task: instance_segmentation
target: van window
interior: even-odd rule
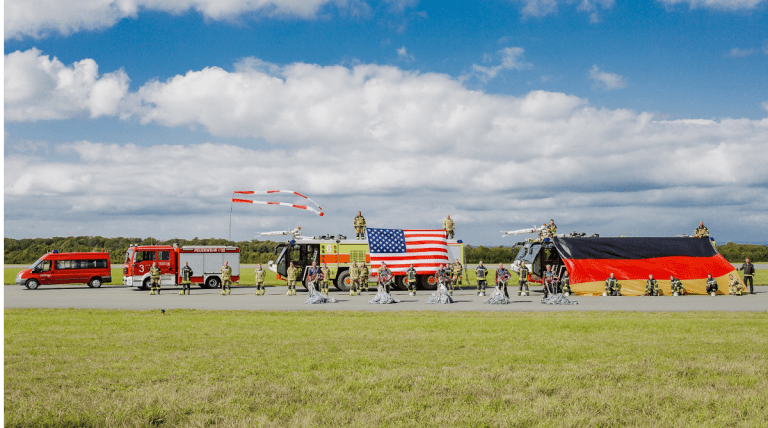
[[[164,261],[170,260],[170,251],[160,251],[159,253],[160,255],[159,260]]]
[[[72,261],[68,260],[59,260],[55,261],[55,268],[58,270],[71,269],[72,267]]]
[[[156,260],[155,255],[156,255],[155,251],[137,251],[136,254],[136,262],[148,261],[152,261]]]

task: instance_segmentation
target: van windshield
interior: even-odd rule
[[[45,260],[41,258],[34,263],[29,267],[33,271],[37,271],[42,272],[49,271],[51,268],[51,261],[49,260]]]

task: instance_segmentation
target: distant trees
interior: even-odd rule
[[[768,262],[768,245],[742,244],[735,244],[731,242],[726,243],[728,244],[716,246],[718,250],[729,262],[733,263],[744,262],[745,258],[749,258],[753,262]]]
[[[465,253],[466,263],[471,264],[475,264],[482,260],[485,264],[510,263],[516,257],[518,250],[511,247],[500,246],[496,247],[478,246],[474,247],[470,245],[465,245]]]

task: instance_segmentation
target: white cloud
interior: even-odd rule
[[[558,5],[562,4],[569,5],[577,2],[573,0],[521,0],[524,6],[521,12],[524,17],[532,16],[535,17],[542,17],[551,14],[556,13],[558,9]],[[582,0],[578,2],[577,10],[589,13],[591,23],[596,23],[600,21],[600,10],[603,9],[605,10],[612,9],[616,0]]]
[[[601,71],[597,65],[593,65],[589,72],[589,76],[593,81],[595,86],[607,90],[620,89],[626,87],[626,80],[623,76],[613,73]]]
[[[761,105],[762,109],[766,111],[768,114],[768,102],[765,102],[761,103]]]
[[[757,53],[757,50],[752,48],[748,49],[743,49],[736,47],[732,49],[731,49],[726,56],[730,57],[739,58],[744,57],[751,56]]]
[[[239,224],[247,229],[247,240],[254,231],[308,224],[310,233],[347,232],[350,215],[362,208],[371,224],[393,227],[430,227],[450,212],[465,232],[496,239],[498,230],[554,217],[563,228],[620,234],[681,233],[680,225],[703,220],[710,226],[745,234],[738,225],[750,223],[753,235],[768,232],[768,168],[744,168],[743,153],[762,154],[768,150],[768,119],[662,120],[650,113],[595,108],[582,98],[555,92],[533,91],[522,97],[494,95],[468,89],[446,74],[408,72],[395,67],[364,64],[349,68],[298,63],[280,67],[253,58],[241,61],[232,73],[213,67],[149,83],[120,100],[116,114],[170,127],[181,126],[206,129],[213,137],[240,137],[245,147],[219,144],[137,146],[82,142],[47,146],[50,153],[34,152],[35,144],[16,150],[13,138],[6,137],[5,178],[6,236],[39,236],[43,226],[52,234],[77,234],[71,224],[89,226],[88,234],[179,236],[226,236],[230,193],[237,189],[291,188],[313,196],[329,213],[323,220],[301,213],[240,207]],[[15,98],[41,100],[42,106],[29,105],[20,112],[50,109],[50,100],[62,92],[58,83],[41,79],[47,86],[30,85]],[[267,142],[267,148],[248,148],[253,140]],[[86,112],[100,103],[81,104],[77,111]],[[37,53],[29,60],[35,69],[41,57]],[[542,159],[546,159],[547,174],[540,174]],[[115,105],[113,98],[105,97],[104,105]],[[61,69],[76,75],[74,66]]]
[[[408,54],[406,49],[405,46],[400,47],[402,48],[397,49],[398,57],[401,60],[408,62],[413,61],[414,59],[413,55]]]
[[[17,51],[5,56],[5,74],[4,78],[5,98],[5,119],[12,121],[32,121],[50,119],[60,119],[78,116],[87,116],[94,117],[117,114],[120,102],[128,93],[129,77],[121,70],[99,76],[98,66],[93,59],[84,59],[67,67],[57,59],[42,55],[38,49],[31,49],[23,52]]]
[[[532,64],[522,61],[522,57],[524,53],[524,49],[519,47],[508,47],[497,52],[501,60],[501,64],[489,67],[475,64],[471,65],[473,70],[471,75],[462,76],[462,80],[466,80],[473,75],[478,77],[481,81],[485,82],[496,77],[501,70],[520,70],[532,68]],[[490,56],[484,55],[484,61],[492,61]]]
[[[5,0],[5,38],[44,37],[51,33],[58,33],[66,35],[81,31],[102,29],[113,26],[118,21],[125,18],[136,17],[139,11],[157,11],[178,14],[191,10],[195,10],[207,18],[215,20],[233,19],[239,15],[253,13],[270,17],[297,17],[311,20],[325,7],[330,4],[349,9],[354,13],[361,8],[365,9],[367,5],[356,0],[174,0],[70,0],[66,1],[54,0]]]
[[[691,9],[703,8],[725,10],[751,10],[767,0],[657,0],[669,6],[673,6],[679,4],[688,4]]]

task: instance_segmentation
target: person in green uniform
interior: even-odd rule
[[[326,263],[323,263],[323,265],[321,269],[322,276],[321,289],[321,293],[328,294],[331,280],[330,273],[330,269],[328,268]]]
[[[670,277],[670,285],[673,295],[677,294],[678,296],[682,296],[684,293],[683,283],[672,275]]]
[[[370,273],[368,266],[363,262],[360,268],[359,273],[359,284],[358,289],[360,293],[364,291],[367,292],[369,291],[368,281]]]
[[[286,273],[287,275],[287,282],[288,290],[287,295],[295,295],[296,293],[295,288],[296,290],[296,283],[298,274],[298,270],[291,261]]]
[[[713,278],[711,274],[708,274],[708,277],[706,283],[706,292],[712,296],[715,296],[716,292],[717,292],[719,287],[718,288],[717,279]]]
[[[649,274],[649,278],[646,282],[646,286],[645,295],[648,296],[659,296],[659,288],[657,280],[655,279],[654,278],[652,274]]]
[[[446,219],[444,219],[443,224],[443,228],[446,232],[446,236],[449,240],[454,238],[455,225],[454,221],[450,218],[450,215],[447,215]]]
[[[463,268],[459,260],[456,260],[452,268],[451,274],[452,278],[450,291],[453,292],[454,287],[457,285],[461,286],[461,276],[463,272]],[[461,287],[458,288],[461,289]]]
[[[519,277],[519,293],[518,291],[519,296],[527,296],[529,293],[528,278],[529,270],[526,264],[523,261],[520,266]]]
[[[481,260],[478,265],[476,269],[477,291],[477,296],[485,296],[485,292],[487,285],[487,279],[488,269],[483,265],[483,261]]]
[[[365,234],[366,222],[364,217],[362,215],[360,210],[354,220],[354,225],[356,232],[356,239],[361,240],[365,238]]]
[[[224,264],[221,269],[222,281],[222,288],[221,295],[229,295],[231,292],[231,283],[232,268],[228,265],[228,261],[224,261]]]
[[[357,294],[358,290],[358,285],[360,273],[360,269],[357,265],[356,261],[353,261],[353,263],[349,270],[350,276],[350,295],[353,296]]]
[[[413,264],[410,264],[410,267],[406,270],[405,277],[405,281],[409,292],[409,296],[416,296],[416,291],[417,273],[415,269]]]
[[[256,269],[254,271],[255,280],[255,284],[257,289],[255,295],[263,295],[265,292],[265,281],[266,273],[261,264],[258,264]]]
[[[189,266],[187,261],[181,271],[182,285],[182,291],[178,294],[183,295],[191,295],[191,278],[193,274],[193,270]]]
[[[155,262],[150,269],[149,274],[150,272],[150,276],[151,290],[150,295],[160,294],[161,280],[161,271],[156,262]]]

